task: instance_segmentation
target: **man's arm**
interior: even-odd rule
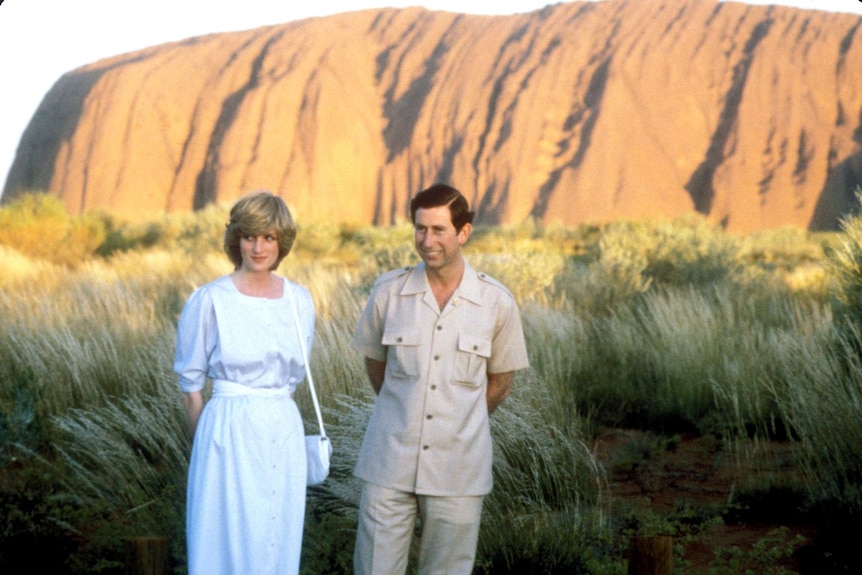
[[[380,391],[383,385],[386,365],[386,361],[381,361],[366,357],[365,362],[366,371],[368,375],[371,384],[374,390],[375,394],[379,394]]]
[[[514,376],[514,371],[499,373],[488,373],[488,382],[486,394],[487,405],[489,414],[493,412],[506,398],[509,394]]]

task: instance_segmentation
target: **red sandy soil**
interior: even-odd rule
[[[740,503],[741,492],[751,492],[752,487],[768,485],[788,485],[799,479],[798,470],[792,463],[791,452],[792,444],[783,442],[749,443],[739,447],[748,455],[738,456],[740,449],[730,449],[713,437],[682,435],[670,439],[645,432],[625,429],[611,429],[603,431],[596,440],[595,450],[608,475],[611,508],[618,512],[632,510],[635,517],[646,517],[645,510],[663,516],[685,514],[679,510],[690,510],[693,515],[699,510],[707,510],[699,517],[718,517],[723,509],[745,508]],[[781,561],[781,566],[791,572],[799,573],[800,550],[813,542],[816,534],[815,527],[785,508],[772,513],[768,509],[758,514],[761,519],[754,521],[744,519],[744,513],[726,515],[727,519],[715,523],[689,538],[675,534],[674,544],[683,546],[682,558],[675,552],[675,573],[685,564],[684,573],[706,574],[715,558],[716,550],[737,548],[746,553],[773,530],[784,527],[788,530],[781,540],[791,541],[798,534],[805,538],[806,542],[796,545],[793,557]]]

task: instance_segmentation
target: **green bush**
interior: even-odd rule
[[[6,245],[32,258],[45,260],[59,264],[73,266],[93,256],[106,237],[105,225],[99,218],[91,216],[73,218],[69,216],[60,200],[54,196],[38,193],[24,194],[0,208],[0,244]]]
[[[756,573],[762,575],[791,575],[795,573],[780,563],[790,558],[796,549],[806,541],[802,535],[791,536],[785,526],[771,531],[763,538],[756,542],[750,550],[743,550],[736,546],[726,549],[720,548],[716,550],[716,557],[712,562],[708,571],[709,575],[737,575],[741,573]]]
[[[153,249],[180,250],[185,253],[200,256],[211,253],[222,253],[223,239],[226,224],[229,218],[226,206],[211,205],[201,211],[185,214],[165,215],[141,221],[121,221],[108,215],[103,215],[107,231],[105,240],[98,250],[100,256],[110,256],[115,253],[136,250]]]
[[[843,320],[856,324],[862,324],[862,216],[856,215],[842,221],[842,233],[836,246],[830,251],[828,260],[830,271],[835,278],[836,284],[835,298],[837,312]],[[857,196],[862,200],[862,187],[857,192]]]

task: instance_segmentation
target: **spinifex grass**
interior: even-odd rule
[[[521,303],[532,368],[518,375],[512,396],[493,417],[496,488],[486,503],[478,568],[487,573],[517,572],[521,569],[599,572],[596,561],[617,565],[623,550],[614,548],[602,472],[589,448],[588,436],[600,424],[625,424],[662,430],[689,429],[728,438],[782,436],[803,439],[811,496],[859,507],[858,481],[862,422],[858,387],[862,371],[851,329],[837,329],[828,305],[830,280],[809,284],[801,295],[782,279],[793,273],[793,263],[782,261],[781,277],[773,277],[762,252],[753,260],[751,247],[700,221],[654,224],[640,223],[547,232],[534,225],[505,230],[481,229],[466,249],[471,265],[504,281]],[[188,441],[172,366],[177,314],[193,288],[231,270],[217,248],[219,211],[211,210],[199,217],[136,225],[134,233],[112,226],[110,258],[82,261],[72,270],[41,263],[0,283],[0,424],[5,470],[28,449],[54,470],[45,498],[101,511],[78,514],[80,525],[62,515],[79,536],[115,537],[158,531],[178,541],[172,556],[182,571],[182,509]],[[312,363],[335,451],[331,478],[311,491],[304,563],[313,573],[325,560],[336,572],[349,572],[359,482],[349,474],[374,400],[361,359],[349,346],[355,322],[377,273],[415,261],[409,227],[390,230],[314,227],[282,266],[282,273],[310,289],[318,311]],[[310,428],[314,416],[303,386],[296,395]],[[806,254],[805,268],[816,266],[816,246],[790,252]],[[0,254],[20,264],[21,256],[5,249]],[[107,571],[113,547],[103,546]]]
[[[845,340],[833,342],[827,340],[815,341],[798,338],[786,341],[785,354],[778,360],[787,388],[775,390],[785,418],[802,441],[804,467],[813,498],[820,502],[841,502],[847,511],[862,512],[862,426],[859,421],[862,410],[862,332],[859,327],[853,327]]]

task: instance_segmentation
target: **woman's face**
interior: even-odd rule
[[[247,235],[240,238],[239,244],[242,261],[241,269],[248,272],[258,272],[271,271],[276,267],[276,263],[278,259],[279,249],[278,238],[274,229],[266,233],[255,236]]]

